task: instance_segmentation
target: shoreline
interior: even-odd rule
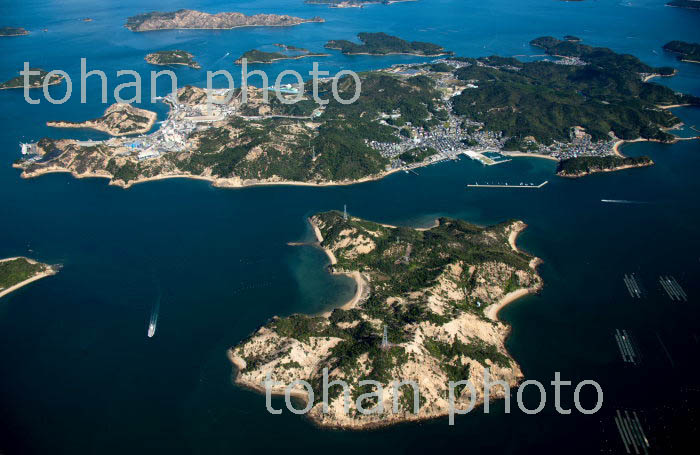
[[[527,288],[522,288],[511,292],[503,296],[498,302],[487,307],[484,311],[484,315],[491,320],[497,322],[501,322],[498,316],[501,310],[512,303],[527,295],[534,294],[540,291],[543,287],[543,283],[540,276],[540,282],[534,286]],[[516,252],[523,253],[517,246],[517,238],[528,226],[523,222],[516,222],[520,224],[513,229],[509,235],[508,240],[510,247]],[[529,264],[530,267],[537,276],[537,267],[544,261],[537,257],[533,257]]]
[[[355,293],[351,299],[345,303],[339,306],[329,310],[323,311],[320,315],[324,317],[329,317],[336,308],[347,310],[354,308],[357,305],[368,290],[368,280],[359,271],[345,272],[341,272],[329,270],[332,275],[344,275],[354,280],[356,284],[356,289]],[[329,269],[331,269],[333,265],[337,264],[337,259],[332,251],[322,246],[323,238],[319,228],[310,218],[306,218],[313,230],[317,240],[316,245],[325,252],[331,263]]]

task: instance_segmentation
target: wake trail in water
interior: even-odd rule
[[[161,294],[159,291],[158,297],[153,305],[150,319],[148,329],[147,336],[150,338],[154,336],[156,330],[159,313],[160,303],[161,298]]]
[[[628,204],[648,204],[648,202],[641,201],[623,200],[619,200],[601,199],[601,202],[606,203]]]

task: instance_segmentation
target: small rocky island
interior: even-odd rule
[[[246,59],[248,64],[259,64],[272,63],[283,60],[293,60],[312,57],[326,57],[330,54],[322,53],[312,53],[305,50],[303,51],[297,51],[296,53],[286,54],[278,52],[266,52],[258,50],[250,50],[241,55],[235,62],[237,64],[242,64],[243,59]]]
[[[146,55],[145,60],[149,63],[155,65],[163,66],[180,65],[189,67],[195,69],[201,69],[201,66],[194,60],[194,56],[190,53],[183,50],[170,50],[166,51],[160,51]]]
[[[56,274],[58,270],[57,267],[41,263],[25,257],[14,257],[12,258],[0,259],[0,298],[32,282],[48,276]]]
[[[332,273],[350,275],[357,283],[357,293],[347,304],[319,316],[295,315],[284,318],[276,317],[228,352],[237,369],[235,383],[263,392],[267,372],[271,372],[271,379],[285,384],[271,388],[273,393],[283,394],[286,386],[299,379],[308,381],[313,387],[316,400],[307,416],[320,426],[350,429],[360,429],[443,416],[448,414],[448,382],[470,379],[477,390],[475,403],[483,403],[483,369],[489,367],[491,377],[515,386],[524,376],[504,345],[510,329],[497,318],[498,310],[511,301],[541,288],[542,281],[536,271],[538,259],[518,250],[515,245],[516,236],[526,227],[522,221],[512,221],[489,227],[481,227],[459,220],[440,218],[434,227],[426,229],[387,226],[334,212],[325,212],[311,217],[310,221],[320,244],[330,258]],[[329,390],[330,413],[322,413],[322,370],[328,368],[329,381],[341,379],[350,386],[351,403],[348,414],[344,414],[341,388],[337,386]],[[359,387],[359,380],[372,379],[382,384],[383,395],[362,401],[363,407],[379,411],[378,402],[383,403],[383,412],[367,415],[358,413],[355,401],[361,393],[372,393],[375,387]],[[414,396],[410,386],[399,389],[399,413],[393,413],[393,389],[390,384],[394,381],[414,380],[419,388],[419,411],[413,414]],[[457,390],[456,407],[463,408],[470,394]],[[500,387],[492,390],[499,397],[504,396]],[[303,386],[293,389],[305,396]],[[387,343],[382,342],[386,327]]]
[[[0,37],[4,37],[19,36],[28,35],[29,33],[27,30],[21,27],[0,27]]]
[[[624,157],[616,155],[609,155],[605,156],[591,156],[570,158],[558,162],[557,175],[564,177],[581,177],[595,173],[604,172],[609,172],[633,168],[651,166],[655,163],[648,156],[630,157]]]
[[[343,54],[352,55],[394,55],[398,54],[431,57],[446,55],[452,55],[453,53],[436,44],[416,41],[409,42],[402,39],[382,32],[376,33],[368,33],[364,32],[357,35],[362,44],[358,44],[345,40],[332,40],[325,44],[326,49],[340,50]]]
[[[107,108],[103,116],[99,118],[83,122],[51,121],[47,122],[47,126],[62,128],[88,128],[104,132],[112,136],[122,136],[148,133],[157,119],[157,114],[154,112],[137,108],[129,104],[123,103],[116,103]]]
[[[40,74],[30,75],[29,78],[29,88],[32,89],[41,88],[44,80],[48,73],[47,71],[37,68],[30,68],[30,71],[38,71]],[[24,88],[24,76],[21,75],[0,84],[0,90],[5,89],[20,89]],[[63,75],[53,74],[46,85],[53,85],[60,84],[64,79]]]
[[[174,12],[151,12],[129,17],[125,26],[130,30],[137,32],[164,30],[191,29],[231,29],[240,27],[261,26],[293,26],[310,22],[325,22],[320,16],[307,19],[285,15],[267,14],[258,14],[249,16],[236,12],[224,12],[213,14],[192,10],[182,9]]]
[[[680,41],[671,41],[663,46],[664,51],[675,53],[680,61],[692,63],[700,63],[700,44],[696,43],[691,43]]]

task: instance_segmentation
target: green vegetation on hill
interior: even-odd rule
[[[690,61],[700,63],[700,44],[696,43],[691,43],[680,41],[671,41],[663,46],[664,50],[678,54],[677,59],[684,61]]]
[[[671,89],[658,84],[642,82],[640,73],[673,74],[672,68],[652,68],[631,55],[619,55],[608,49],[591,47],[550,37],[534,39],[532,44],[542,47],[550,54],[579,57],[586,65],[564,65],[543,61],[523,63],[516,60],[490,57],[476,60],[469,60],[472,64],[456,71],[456,77],[466,81],[474,81],[480,88],[464,91],[454,99],[454,112],[484,123],[488,130],[499,131],[518,140],[532,135],[539,143],[550,144],[555,140],[568,142],[572,126],[581,126],[596,140],[607,139],[610,132],[623,139],[634,139],[638,137],[661,140],[670,140],[671,136],[660,129],[676,124],[679,120],[667,110],[659,109],[656,105],[700,104],[699,98],[674,93]]]
[[[33,263],[22,257],[14,259],[0,262],[0,290],[7,289],[17,284],[30,278],[38,273],[42,272],[47,267],[43,264],[39,263]]]
[[[421,148],[413,148],[403,153],[398,157],[406,163],[412,163],[421,162],[430,156],[434,155],[438,153],[438,151],[431,147],[425,147]]]
[[[627,167],[639,167],[652,165],[653,161],[648,156],[630,157],[623,157],[612,155],[607,156],[589,156],[572,158],[560,161],[558,165],[557,174],[563,176],[580,176],[598,172],[614,170]]]
[[[39,74],[29,76],[29,88],[38,88],[42,86],[44,79],[48,74],[47,71],[37,68],[31,68],[30,71],[39,71]],[[0,89],[24,88],[24,76],[21,75],[0,84]],[[53,74],[47,85],[53,85],[62,81],[63,77],[59,75]]]
[[[337,337],[343,340],[332,349],[330,370],[338,369],[351,376],[362,354],[368,354],[369,370],[367,377],[383,381],[392,368],[407,361],[406,353],[402,347],[395,346],[389,350],[380,350],[381,334],[375,327],[377,321],[387,326],[389,339],[395,343],[407,341],[412,335],[412,328],[423,321],[442,326],[466,310],[482,317],[477,306],[455,301],[444,315],[432,311],[423,292],[437,283],[438,278],[451,264],[462,263],[479,267],[486,264],[505,264],[517,270],[529,271],[530,256],[510,249],[505,229],[506,223],[488,227],[480,227],[460,220],[441,218],[438,226],[425,231],[404,227],[388,227],[369,221],[354,218],[344,219],[342,213],[333,211],[317,214],[312,219],[323,235],[322,246],[335,252],[338,261],[334,268],[338,270],[359,270],[370,278],[371,294],[359,307],[350,310],[334,309],[329,318],[299,315],[276,319],[269,325],[278,335],[308,342],[310,337]],[[510,359],[495,347],[475,338],[466,343],[456,340],[452,343],[431,339],[425,341],[426,350],[441,362],[441,366],[451,380],[469,378],[469,365],[462,362],[462,356],[472,358],[485,365],[487,360],[504,367],[510,366]],[[349,231],[351,240],[371,239],[375,247],[362,255],[352,252],[352,245],[338,249],[338,244],[346,244]],[[469,267],[465,267],[458,278],[460,287],[470,290],[474,285]],[[401,298],[402,302],[388,303],[395,297]],[[491,282],[507,288],[510,284]]]
[[[404,40],[381,32],[377,33],[366,33],[364,32],[357,35],[362,44],[358,44],[345,40],[331,40],[324,46],[329,49],[336,49],[345,54],[364,54],[377,55],[400,54],[413,54],[427,56],[431,56],[447,54],[451,54],[451,52],[447,51],[441,46],[431,43],[414,41],[410,42]]]

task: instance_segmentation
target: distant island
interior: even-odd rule
[[[150,12],[137,15],[128,18],[125,26],[130,30],[137,32],[184,29],[231,29],[240,27],[261,26],[293,26],[310,22],[324,22],[324,19],[317,17],[307,19],[285,15],[265,14],[258,14],[249,16],[236,12],[225,12],[213,14],[192,10],[182,9],[174,12]]]
[[[448,413],[448,382],[469,379],[476,384],[482,383],[485,368],[489,367],[492,380],[501,380],[513,388],[523,379],[523,373],[504,345],[511,328],[498,320],[498,311],[509,303],[542,287],[542,281],[536,271],[539,259],[517,249],[516,237],[526,226],[522,221],[512,221],[489,227],[480,227],[460,220],[440,218],[432,228],[422,229],[388,226],[333,212],[313,215],[310,220],[320,246],[330,258],[330,272],[352,277],[357,284],[355,296],[341,307],[317,316],[296,314],[285,318],[276,317],[229,351],[229,357],[236,367],[235,383],[264,393],[266,375],[284,384],[272,387],[273,394],[284,394],[284,387],[299,379],[309,381],[317,398],[307,416],[321,427],[363,429],[444,416]],[[329,413],[322,413],[322,372],[325,367],[329,373],[329,381],[342,379],[349,385],[351,401],[348,414],[343,413],[343,395],[339,386],[329,389]],[[359,387],[359,380],[373,379],[382,385],[383,394],[362,401],[363,407],[377,410],[375,414],[365,415],[358,412],[355,402],[361,393],[372,393],[376,387]],[[418,413],[414,415],[414,393],[409,385],[398,390],[399,413],[392,413],[394,393],[391,382],[413,379],[419,388]],[[464,408],[471,395],[458,388],[454,407]],[[477,385],[474,404],[483,404],[483,390]],[[302,386],[295,386],[293,394],[303,399],[306,395]],[[503,398],[503,389],[495,388],[496,397]],[[386,329],[386,344],[382,339]],[[377,406],[381,400],[383,412]]]
[[[51,127],[66,128],[88,128],[104,132],[112,136],[121,136],[148,133],[151,129],[157,119],[157,113],[146,110],[137,108],[129,104],[121,103],[116,103],[107,108],[103,116],[99,118],[83,122],[51,121],[47,122],[47,126]]]
[[[333,8],[339,8],[362,7],[369,4],[380,4],[389,5],[393,3],[396,3],[412,1],[419,1],[417,0],[306,0],[305,3],[310,4],[326,4]]]
[[[29,75],[29,88],[32,89],[41,88],[44,80],[48,73],[47,71],[37,68],[31,68],[30,71],[39,71],[39,75]],[[7,89],[20,89],[24,88],[24,76],[21,75],[0,84],[0,90]],[[53,74],[46,85],[54,85],[59,84],[63,81],[64,77],[58,74]]]
[[[616,171],[626,169],[651,166],[655,163],[648,156],[632,157],[624,157],[612,155],[606,156],[594,156],[578,157],[566,159],[559,162],[557,170],[557,175],[564,177],[581,177],[595,173]]]
[[[155,65],[167,66],[174,65],[180,65],[189,67],[195,69],[201,69],[201,66],[194,60],[194,56],[190,53],[182,50],[171,50],[167,51],[160,51],[146,55],[145,60],[149,63]]]
[[[41,263],[25,257],[14,257],[12,258],[0,259],[0,298],[30,283],[45,277],[56,274],[58,270],[56,267]]]
[[[691,43],[680,41],[672,41],[662,46],[665,51],[676,53],[678,59],[684,62],[696,63],[700,63],[700,44],[696,43]]]
[[[340,50],[343,54],[352,55],[386,55],[401,54],[433,57],[445,55],[452,55],[453,53],[436,44],[416,41],[409,42],[394,36],[381,32],[377,33],[359,33],[358,37],[362,44],[358,44],[345,40],[331,40],[323,46],[329,49]]]
[[[683,8],[692,9],[700,9],[700,1],[694,0],[677,0],[666,3],[667,6]]]
[[[19,27],[0,27],[0,37],[20,36],[29,34],[29,33],[26,29]]]
[[[262,64],[263,63],[271,63],[282,60],[292,60],[313,57],[325,57],[329,55],[325,53],[311,53],[307,51],[305,52],[294,54],[285,54],[277,52],[265,52],[257,50],[250,50],[241,55],[235,62],[237,64],[241,64],[243,59],[245,58],[249,64],[254,63]]]

